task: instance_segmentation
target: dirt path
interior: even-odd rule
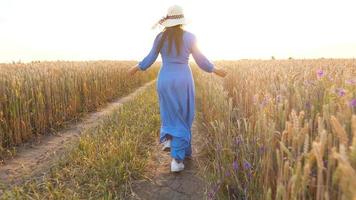
[[[0,189],[2,184],[5,187],[20,183],[25,180],[32,177],[39,177],[48,171],[50,168],[60,157],[70,145],[78,141],[80,134],[87,129],[96,126],[104,117],[108,115],[116,108],[129,101],[142,92],[151,84],[155,83],[155,79],[142,86],[127,96],[118,99],[97,111],[97,112],[90,113],[83,118],[80,122],[71,125],[67,128],[59,132],[55,135],[51,134],[43,137],[38,144],[32,145],[27,145],[19,148],[16,157],[10,160],[6,160],[4,165],[0,165]]]
[[[153,159],[148,167],[150,171],[146,180],[133,181],[132,186],[132,193],[131,200],[199,200],[206,199],[204,183],[198,174],[197,165],[197,161],[199,158],[200,150],[203,146],[200,142],[201,135],[199,133],[196,126],[196,122],[193,122],[192,131],[193,138],[192,142],[193,154],[193,159],[184,161],[185,167],[185,171],[178,173],[170,173],[170,164],[171,160],[169,152],[161,152],[161,145],[157,143],[154,154]]]

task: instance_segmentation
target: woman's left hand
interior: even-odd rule
[[[131,76],[132,76],[139,70],[137,65],[136,65],[132,67],[128,70],[128,74]]]

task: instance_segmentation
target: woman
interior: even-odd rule
[[[182,29],[182,25],[185,24],[185,20],[182,8],[176,5],[169,8],[167,16],[156,23],[154,27],[159,24],[165,27],[164,31],[158,34],[155,39],[153,46],[149,54],[140,62],[129,70],[129,74],[132,75],[139,71],[144,71],[152,65],[161,52],[162,64],[158,76],[156,88],[158,93],[159,99],[161,121],[160,136],[160,143],[164,144],[163,150],[170,150],[172,159],[171,166],[171,172],[178,172],[184,169],[183,159],[191,156],[191,129],[195,113],[195,86],[191,70],[188,63],[190,53],[200,68],[207,72],[216,74],[223,77],[227,74],[225,71],[216,67],[200,52],[197,46],[196,38],[193,34]]]

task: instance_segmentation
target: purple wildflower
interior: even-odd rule
[[[262,108],[266,106],[269,102],[269,100],[270,100],[268,96],[267,96],[265,97],[264,98],[262,102],[261,101],[261,106]]]
[[[209,199],[214,199],[216,194],[219,189],[221,184],[219,180],[218,183],[217,183],[213,186],[212,191],[209,191],[208,194]]]
[[[311,109],[311,105],[310,101],[307,101],[305,104],[306,109],[310,110]]]
[[[249,171],[248,170],[247,176],[249,180],[252,178],[252,173]]]
[[[356,79],[351,79],[349,80],[344,81],[348,84],[353,85],[355,85],[356,83]]]
[[[255,94],[253,97],[253,103],[255,106],[258,102],[258,94]]]
[[[259,151],[261,154],[265,152],[266,149],[264,145],[263,144],[260,148],[259,146]]]
[[[318,69],[317,72],[317,77],[320,78],[321,78],[325,75],[323,70],[322,69]]]
[[[213,199],[215,195],[214,194],[214,193],[210,191],[209,193],[208,191],[208,199]]]
[[[217,151],[219,151],[220,152],[222,148],[222,145],[221,144],[217,144]]]
[[[353,99],[349,102],[349,105],[352,107],[356,107],[356,98],[355,98]]]
[[[282,95],[281,97],[281,95],[277,95],[276,98],[277,103],[281,102]]]
[[[226,171],[225,174],[226,177],[230,177],[230,175],[231,175],[229,171]]]
[[[341,97],[345,96],[346,92],[343,88],[337,88],[336,91],[337,94]]]
[[[251,165],[248,161],[244,161],[244,169],[249,170],[247,169],[251,169],[252,166]]]
[[[237,146],[242,143],[242,141],[240,137],[236,137],[236,144]]]
[[[328,162],[328,160],[323,160],[323,164],[325,168],[327,168]]]
[[[232,165],[233,165],[233,168],[236,172],[238,169],[238,164],[236,160],[235,160]]]
[[[313,177],[317,177],[317,172],[316,168],[313,168],[311,171],[310,175]]]
[[[236,137],[235,141],[237,146],[241,143],[241,141],[239,137]]]

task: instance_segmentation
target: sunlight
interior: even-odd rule
[[[324,1],[320,0],[312,1],[303,0],[299,1],[283,0],[259,1],[261,0],[243,1],[222,0],[218,1],[166,1],[162,0],[144,1],[134,0],[130,1],[98,0],[89,1],[79,0],[75,1],[65,0],[48,1],[42,0],[25,1],[19,0],[5,0],[0,2],[0,62],[9,62],[13,60],[55,60],[59,59],[72,60],[90,60],[105,59],[116,60],[125,59],[140,60],[148,52],[151,47],[153,39],[160,29],[153,30],[149,29],[156,21],[166,14],[166,10],[169,6],[178,2],[185,10],[185,14],[191,23],[185,27],[197,35],[201,50],[211,59],[269,58],[273,55],[278,58],[298,57],[303,58],[324,57],[356,57],[356,27],[351,25],[356,17],[356,13],[352,10],[356,5],[353,1]]]

